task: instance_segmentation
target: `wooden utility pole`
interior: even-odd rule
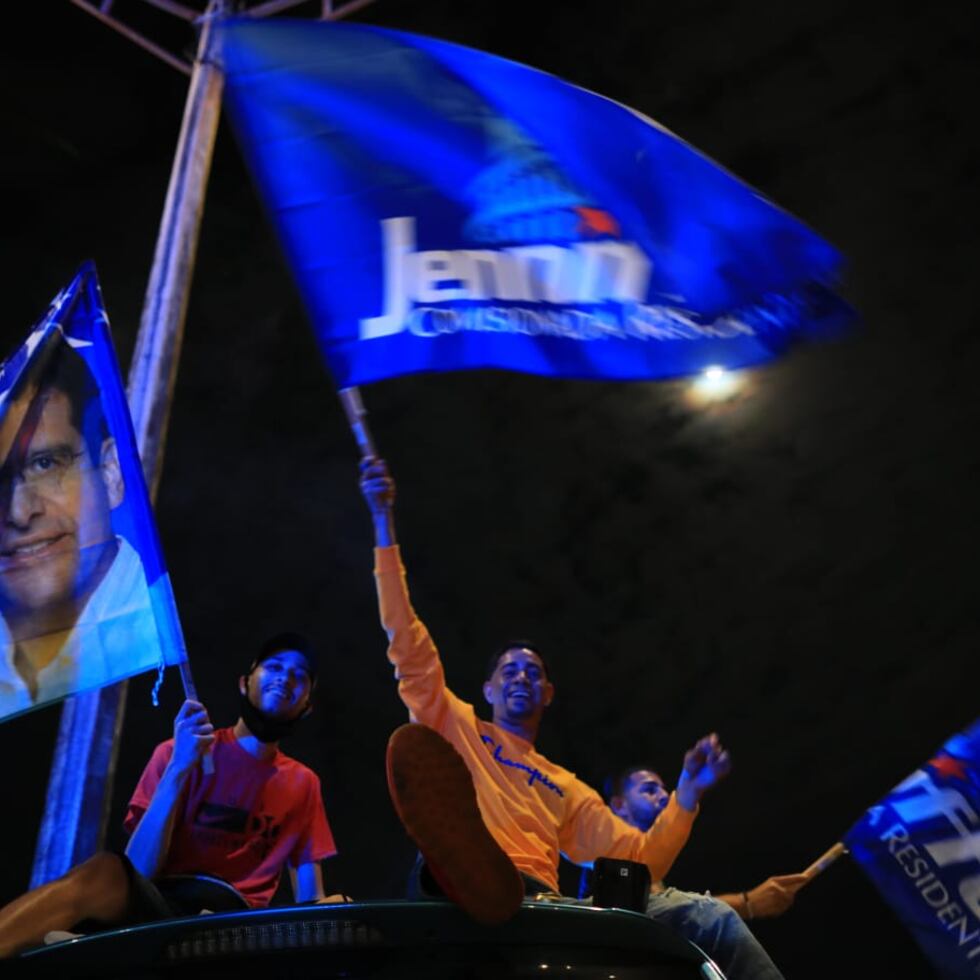
[[[164,448],[214,144],[220,117],[223,74],[214,46],[215,26],[229,11],[229,0],[209,0],[204,11],[173,0],[142,0],[200,28],[196,54],[193,65],[149,39],[113,14],[114,0],[70,0],[74,4],[191,78],[128,382],[128,400],[151,502],[155,500],[162,470]],[[64,703],[31,877],[31,888],[56,878],[103,847],[128,683],[124,682],[67,699]],[[241,11],[249,16],[266,17],[297,5],[303,0],[266,0]],[[373,1],[353,0],[336,8],[331,0],[322,0],[321,19],[339,19]],[[181,667],[185,690],[194,693],[188,664]]]

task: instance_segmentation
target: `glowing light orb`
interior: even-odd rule
[[[702,402],[721,401],[729,398],[737,392],[740,386],[740,379],[738,374],[727,370],[719,365],[709,365],[703,371],[693,382],[692,389],[698,400]]]

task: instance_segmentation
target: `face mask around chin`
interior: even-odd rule
[[[282,720],[273,718],[256,708],[245,694],[240,694],[240,714],[250,732],[260,741],[264,743],[276,742],[292,733],[295,727],[303,716],[302,714],[295,718],[288,720]]]

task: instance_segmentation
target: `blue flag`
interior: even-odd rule
[[[652,121],[627,107],[525,66],[464,47],[403,33],[350,24],[234,19],[221,26],[226,101],[236,133],[288,257],[331,371],[340,388],[412,372],[494,367],[552,376],[619,379],[652,379],[691,373],[712,365],[735,367],[769,360],[794,337],[836,326],[850,311],[831,292],[841,260],[837,252],[816,234]]]
[[[966,731],[950,738],[934,756],[875,806],[849,831],[844,840],[855,858],[943,976],[950,978],[980,978],[980,719]]]
[[[94,267],[87,263],[58,297],[18,351],[0,367],[0,719],[151,669],[181,662],[187,657],[169,579],[165,569]]]

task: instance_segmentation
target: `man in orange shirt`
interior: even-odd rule
[[[702,739],[687,753],[678,785],[657,821],[644,833],[615,817],[595,791],[536,751],[534,745],[543,714],[555,694],[542,657],[531,645],[521,642],[506,646],[495,659],[482,693],[492,710],[493,723],[478,718],[473,707],[447,689],[438,650],[410,603],[393,524],[394,485],[383,461],[374,459],[363,462],[361,486],[373,518],[376,541],[376,575],[382,623],[389,637],[389,658],[395,667],[401,697],[417,725],[404,726],[391,737],[388,762],[389,784],[398,814],[420,848],[438,885],[477,920],[490,923],[504,920],[515,912],[526,892],[557,895],[559,852],[580,864],[604,856],[645,863],[654,881],[664,877],[689,836],[702,794],[729,772],[730,760],[714,734]]]

